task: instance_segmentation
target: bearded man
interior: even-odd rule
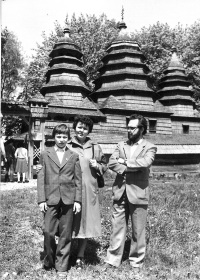
[[[127,128],[128,134],[128,140],[124,142],[120,142],[111,156],[109,160],[108,167],[113,171],[117,173],[115,181],[113,185],[113,202],[112,225],[112,232],[110,240],[110,246],[107,251],[107,256],[105,260],[106,264],[106,268],[113,266],[117,267],[120,266],[124,249],[129,216],[131,217],[132,229],[131,243],[129,257],[130,265],[137,270],[142,266],[144,260],[146,247],[145,236],[145,231],[149,193],[149,179],[150,167],[154,160],[157,148],[142,137],[146,134],[147,128],[147,121],[143,116],[134,114],[129,119]]]

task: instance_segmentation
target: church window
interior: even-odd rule
[[[183,127],[183,134],[189,134],[189,125],[182,125]]]
[[[149,133],[156,133],[157,120],[153,119],[149,119]]]

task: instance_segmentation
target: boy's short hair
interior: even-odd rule
[[[58,134],[66,134],[70,140],[70,131],[69,127],[65,124],[60,124],[56,126],[55,126],[52,132],[52,137],[55,138],[55,135]]]
[[[89,127],[89,133],[91,133],[93,128],[93,122],[88,116],[80,115],[76,115],[74,119],[73,125],[73,129],[75,130],[78,123],[79,122],[80,122],[84,124]]]

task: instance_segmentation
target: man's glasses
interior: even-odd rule
[[[135,127],[127,126],[127,130],[128,130],[134,131],[138,128],[140,127]]]

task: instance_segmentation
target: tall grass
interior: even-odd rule
[[[76,270],[74,265],[77,251],[77,244],[75,240],[73,244],[69,275],[67,279],[123,279],[146,279],[150,280],[159,279],[166,279],[170,280],[183,279],[200,279],[200,193],[199,178],[192,177],[189,179],[177,181],[151,180],[151,194],[148,215],[146,236],[147,244],[147,252],[144,266],[142,274],[136,277],[128,262],[128,256],[130,241],[131,226],[129,224],[122,265],[117,269],[111,269],[104,271],[102,265],[109,245],[109,241],[111,230],[111,218],[112,210],[111,191],[100,190],[100,196],[102,220],[102,237],[89,240],[85,255],[86,259],[86,269],[80,272]],[[39,268],[43,254],[43,239],[41,227],[43,217],[39,212],[36,200],[36,189],[27,190],[21,190],[2,192],[1,197],[1,214],[0,243],[1,250],[0,261],[0,277],[4,276],[8,279],[56,279],[56,275],[55,271],[47,272]]]

